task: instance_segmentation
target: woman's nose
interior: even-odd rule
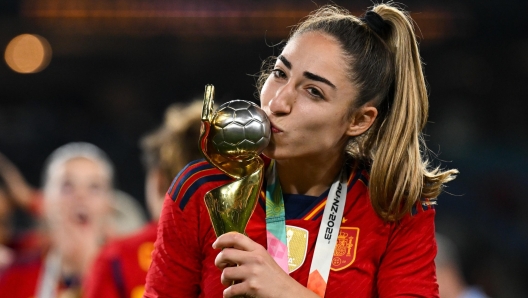
[[[75,189],[74,196],[75,200],[81,202],[83,202],[91,199],[90,196],[90,189],[87,187],[78,187]]]
[[[278,115],[283,114],[287,114],[291,113],[295,99],[296,93],[293,84],[288,83],[278,88],[275,95],[269,103],[270,111],[274,114]]]

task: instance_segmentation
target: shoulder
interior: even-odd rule
[[[409,212],[399,221],[393,226],[398,231],[405,233],[407,237],[422,241],[425,239],[426,235],[432,237],[431,239],[434,239],[434,224],[436,212],[435,208],[436,200],[422,199],[416,202],[412,208],[411,212]]]
[[[370,176],[368,170],[364,168],[347,168],[349,174],[348,177],[348,182],[349,188],[355,185],[359,182],[359,184],[367,188],[368,188],[369,184]]]
[[[422,198],[415,203],[411,210],[411,216],[414,216],[421,213],[426,212],[433,214],[435,213],[435,207],[437,203],[436,199],[434,199]]]
[[[108,258],[113,258],[121,256],[134,250],[131,248],[136,248],[140,246],[145,243],[151,243],[155,242],[157,235],[157,223],[151,222],[144,227],[139,231],[131,235],[122,238],[110,240],[103,248],[100,254],[100,256]]]
[[[0,288],[3,288],[4,285],[10,285],[13,281],[18,283],[22,280],[24,280],[24,283],[29,285],[36,281],[42,266],[42,256],[37,254],[33,254],[21,257],[15,260],[15,262],[8,267],[0,276]]]
[[[9,268],[14,271],[25,270],[30,270],[34,268],[40,268],[43,262],[43,258],[46,252],[38,250],[29,252],[21,254],[17,256],[15,260]]]
[[[345,169],[348,171],[347,192],[347,197],[351,198],[352,197],[362,197],[368,199],[362,202],[370,204],[369,193],[368,189],[369,187],[369,180],[370,178],[369,173],[366,169],[362,168],[353,168],[352,167]]]
[[[370,203],[370,194],[369,196],[368,191],[370,180],[370,173],[368,167],[356,167],[358,168],[348,167],[349,174],[348,183],[348,191],[353,190],[352,193],[359,191],[363,193],[368,197]],[[437,203],[436,199],[422,198],[416,202],[415,202],[409,213],[401,220],[404,221],[409,220],[417,215],[421,215],[418,217],[427,217],[434,216],[435,212],[435,207]]]
[[[219,185],[225,184],[232,179],[203,159],[196,160],[188,164],[174,179],[167,193],[171,200],[178,204],[178,206],[182,211],[189,202],[192,197],[198,192],[205,192]]]

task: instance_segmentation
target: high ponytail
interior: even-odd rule
[[[375,151],[371,170],[370,191],[373,207],[382,217],[388,220],[398,220],[411,210],[416,201],[422,198],[436,198],[441,192],[443,184],[453,179],[457,171],[453,170],[443,172],[439,169],[429,169],[429,161],[422,155],[426,148],[421,131],[427,122],[428,112],[428,97],[415,33],[409,15],[394,7],[382,4],[374,7],[373,11],[379,15],[391,28],[391,32],[384,40],[394,57],[394,76],[391,108],[377,133]]]
[[[373,104],[378,110],[378,116],[369,130],[360,136],[351,138],[346,150],[352,161],[357,166],[365,165],[370,167],[369,191],[373,207],[380,217],[387,221],[397,221],[407,214],[420,199],[434,199],[441,193],[443,184],[455,178],[458,171],[454,170],[443,171],[438,168],[430,169],[428,160],[422,154],[427,150],[421,133],[427,121],[428,111],[428,98],[417,41],[411,19],[406,13],[388,4],[380,4],[375,6],[363,19],[357,18],[344,9],[329,5],[321,7],[300,23],[292,32],[290,40],[302,34],[315,31],[327,34],[336,38],[344,50],[348,66],[348,72],[353,83],[358,88],[358,94],[350,108],[350,116],[358,108],[368,103]]]

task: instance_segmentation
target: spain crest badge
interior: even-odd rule
[[[359,227],[345,227],[341,226],[336,245],[332,261],[331,270],[335,271],[339,271],[345,269],[351,265],[352,265],[355,260],[356,256],[357,246],[359,234]]]

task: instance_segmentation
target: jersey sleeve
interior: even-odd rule
[[[416,209],[413,215],[410,214],[405,217],[399,223],[395,223],[387,246],[386,252],[381,261],[377,279],[379,297],[384,298],[391,297],[439,297],[434,259],[436,255],[437,248],[435,238],[434,218],[435,211],[432,205],[423,205],[418,201]]]
[[[112,273],[113,271],[112,265],[113,263],[109,248],[107,246],[99,255],[95,261],[83,282],[83,297],[88,298],[104,297],[111,298],[119,298],[123,297],[123,293],[121,296],[117,287],[115,279]]]
[[[203,255],[203,240],[200,234],[201,215],[203,202],[203,194],[219,181],[227,180],[227,177],[204,161],[192,163],[182,170],[175,179],[166,195],[158,226],[157,238],[152,256],[152,262],[147,274],[145,292],[144,297],[152,298],[157,297],[196,297],[200,294],[201,274]]]

